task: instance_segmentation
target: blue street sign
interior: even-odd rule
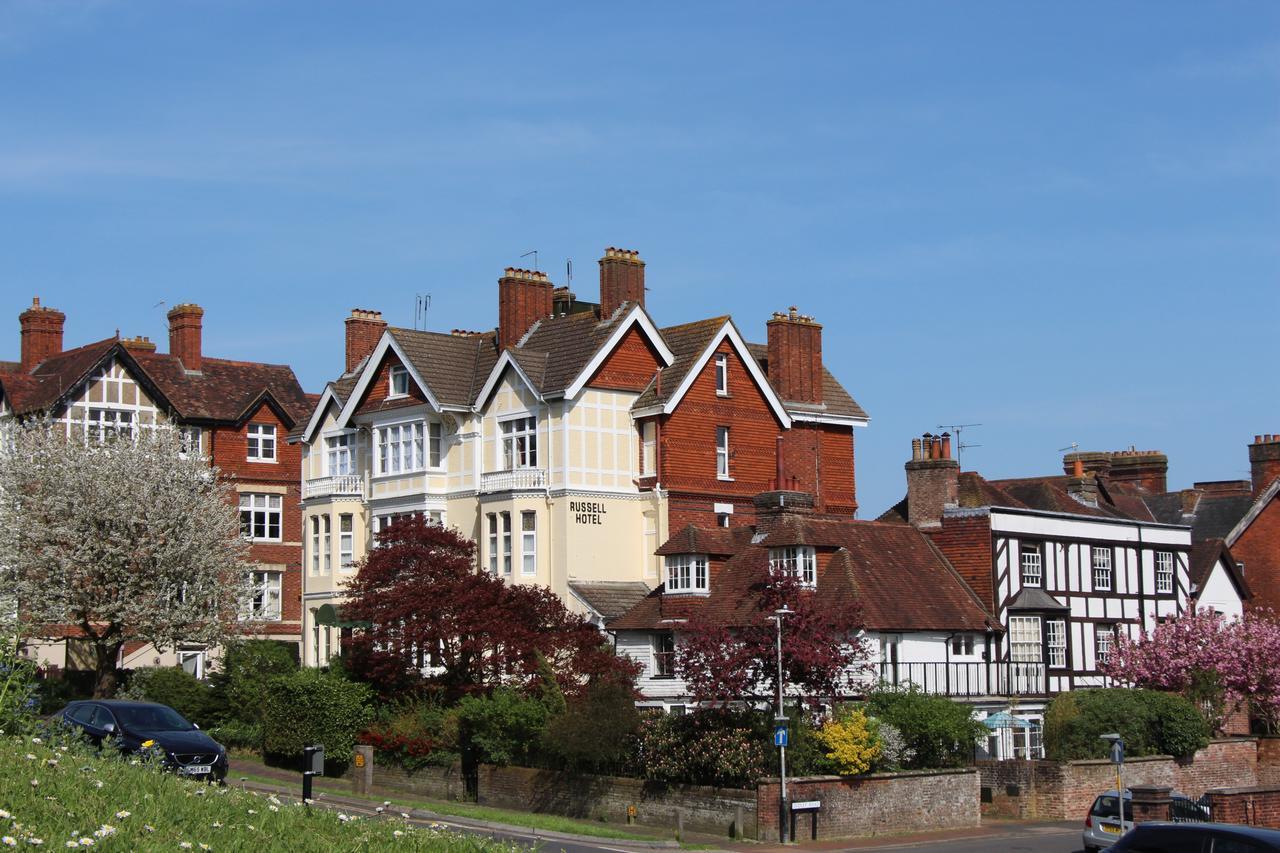
[[[775,725],[774,738],[774,745],[777,747],[784,747],[788,746],[788,729],[785,724]]]

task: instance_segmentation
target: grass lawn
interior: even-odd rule
[[[660,837],[664,839],[671,837],[625,831],[606,823],[578,820],[562,816],[502,809],[462,802],[407,798],[399,795],[389,795],[376,801],[388,801],[398,806],[422,809],[442,815],[494,822],[534,829],[620,840],[641,840],[652,841]],[[353,797],[350,782],[316,779],[313,783],[316,792],[325,792],[348,797]],[[228,777],[228,785],[235,785],[241,777],[256,783],[277,786],[290,785],[277,778],[233,771]],[[301,791],[299,778],[296,790]]]
[[[120,851],[166,849],[269,851],[349,851],[395,849],[495,853],[511,849],[491,840],[434,829],[414,827],[397,818],[364,818],[283,802],[273,797],[185,780],[132,759],[97,753],[79,745],[54,745],[37,738],[0,736],[0,847],[90,848]]]

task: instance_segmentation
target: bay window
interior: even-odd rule
[[[353,474],[353,467],[351,450],[352,438],[350,433],[325,437],[327,470],[328,476],[339,476]]]
[[[381,475],[396,474],[420,471],[424,468],[423,442],[424,438],[423,423],[419,422],[396,424],[378,428],[375,433],[378,447],[377,462],[377,473]]]

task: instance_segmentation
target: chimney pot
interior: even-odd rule
[[[19,315],[20,332],[21,370],[26,373],[43,361],[62,352],[65,316],[63,312],[41,305],[38,297],[33,297],[31,307]]]

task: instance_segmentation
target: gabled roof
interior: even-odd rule
[[[816,547],[820,568],[815,595],[858,603],[865,628],[884,631],[949,630],[982,631],[999,626],[927,536],[909,526],[809,516],[791,515],[759,542],[742,534],[732,537],[736,550],[712,578],[709,595],[666,594],[661,586],[610,626],[615,630],[663,630],[699,612],[731,625],[758,618],[758,591],[769,575],[769,544],[775,538],[803,541]],[[714,531],[699,529],[691,535],[686,527],[672,539],[681,542],[691,536],[709,538]],[[658,552],[667,551],[667,542]]]
[[[791,414],[798,419],[804,419],[808,415],[819,417],[840,418],[868,421],[869,417],[865,410],[855,401],[824,364],[822,368],[823,374],[823,402],[820,410],[811,405],[803,406],[784,402]],[[749,343],[748,347],[753,356],[768,375],[768,346],[763,344]]]
[[[1260,514],[1264,511],[1268,504],[1280,494],[1280,478],[1277,478],[1261,491],[1253,501],[1245,514],[1235,524],[1225,538],[1227,545],[1234,545],[1244,532]]]
[[[1235,586],[1239,595],[1242,600],[1252,597],[1252,593],[1239,570],[1238,563],[1223,540],[1218,537],[1197,542],[1192,547],[1189,564],[1189,575],[1196,591],[1201,591],[1215,568],[1220,562],[1224,565],[1230,579]]]
[[[568,587],[571,593],[581,601],[608,626],[612,622],[632,608],[649,593],[649,586],[640,582],[570,581]]]
[[[478,390],[498,356],[493,336],[488,334],[463,336],[392,327],[385,330],[396,342],[405,359],[427,385],[426,392],[444,407],[470,407]]]
[[[58,407],[97,370],[114,359],[120,361],[156,401],[159,408],[173,411],[181,420],[238,423],[262,402],[272,407],[290,425],[305,417],[312,406],[289,366],[203,357],[201,372],[186,372],[179,358],[170,354],[130,350],[115,337],[62,352],[40,363],[28,373],[0,373],[0,389],[15,414],[30,414]]]

